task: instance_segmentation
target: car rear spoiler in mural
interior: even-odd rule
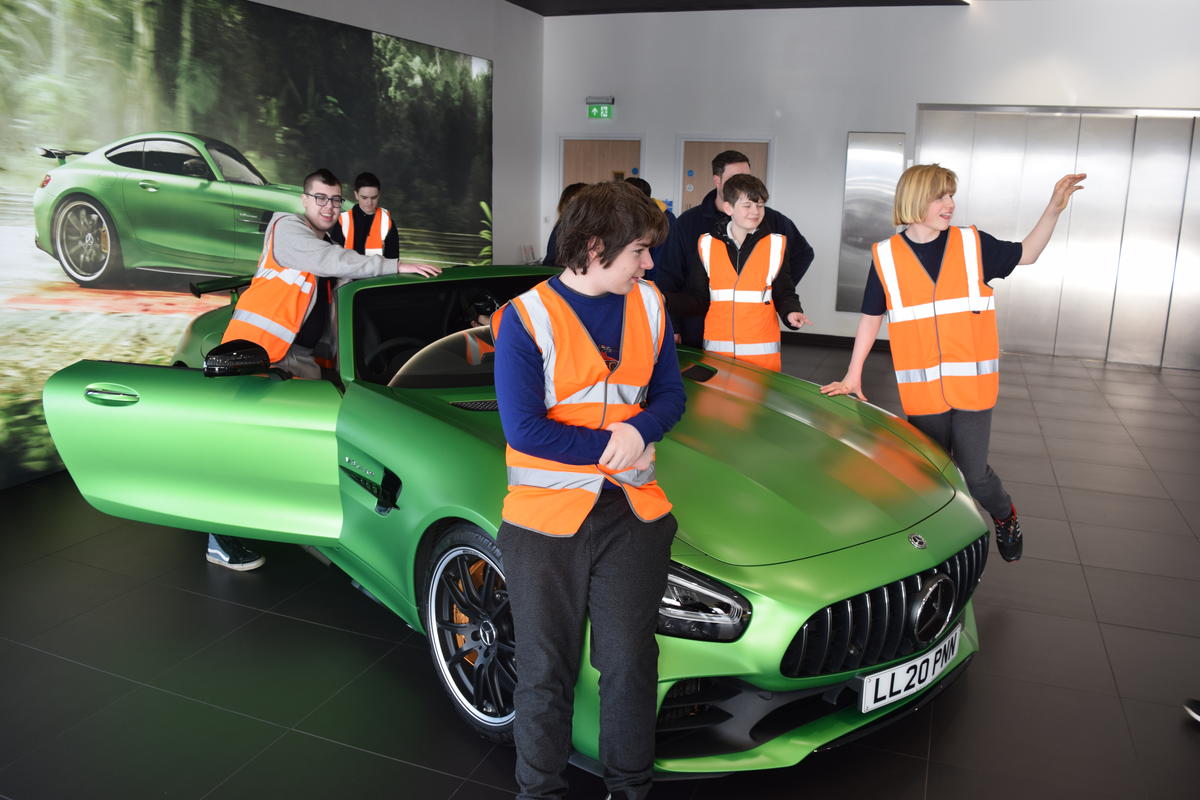
[[[252,280],[252,275],[219,278],[205,281],[189,283],[189,288],[192,294],[198,298],[204,294],[228,290],[235,293],[250,284]]]
[[[37,146],[36,150],[41,157],[56,159],[59,165],[65,164],[67,156],[74,155],[86,155],[88,151],[54,148],[42,146]]]

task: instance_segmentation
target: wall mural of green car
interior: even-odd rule
[[[310,545],[428,639],[431,659],[457,714],[488,738],[510,740],[516,679],[502,555],[494,542],[505,492],[504,439],[496,406],[487,328],[470,328],[480,303],[503,302],[550,274],[530,267],[454,267],[436,279],[384,277],[342,287],[335,298],[339,309],[339,381],[295,380],[266,370],[265,353],[238,368],[229,356],[206,355],[219,341],[231,309],[209,311],[191,323],[170,367],[84,360],[57,372],[43,390],[48,424],[65,463],[84,496],[102,512],[161,525]],[[657,769],[664,774],[713,774],[795,765],[814,751],[841,743],[925,705],[961,671],[979,648],[971,596],[984,571],[989,533],[949,456],[902,419],[852,398],[823,398],[815,385],[696,351],[680,349],[689,409],[658,450],[660,480],[675,507],[679,530],[660,611]],[[584,653],[573,715],[576,763],[595,769],[598,733],[598,676]]]
[[[85,154],[77,151],[42,148],[41,153],[60,162],[43,179],[33,198],[37,247],[57,258],[67,275],[81,285],[97,286],[121,282],[129,269],[146,269],[190,274],[251,275],[261,251],[263,230],[275,211],[301,211],[299,186],[270,183],[236,148],[210,137],[192,133],[152,132],[127,137]]]

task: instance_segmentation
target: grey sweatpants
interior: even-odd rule
[[[941,414],[925,415],[908,415],[908,421],[944,448],[951,456],[963,474],[972,495],[994,519],[1005,520],[1011,515],[1012,501],[997,475],[987,463],[989,445],[992,410],[966,411],[952,409]]]

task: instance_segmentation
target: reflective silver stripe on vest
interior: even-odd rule
[[[290,345],[293,341],[296,334],[285,327],[257,313],[241,309],[235,309],[232,319],[258,328],[269,334],[286,342]]]
[[[549,313],[541,297],[536,289],[532,289],[517,297],[526,313],[533,330],[529,332],[541,352],[543,364],[544,390],[544,405],[548,410],[559,402],[556,395],[554,383],[556,352]]]
[[[962,243],[964,258],[964,264],[966,283],[968,290],[968,297],[973,301],[977,302],[981,299],[980,284],[982,278],[976,238],[973,231],[968,228],[956,228]]]
[[[699,255],[707,276],[711,277],[710,263],[711,253],[712,238],[711,234],[703,234],[699,240]]]
[[[930,318],[935,316],[969,311],[978,312],[994,310],[994,296],[981,297],[977,293],[975,297],[964,297],[938,301],[900,308],[895,308],[887,310],[887,316],[889,323],[902,322]]]
[[[770,255],[768,274],[766,278],[766,283],[768,290],[778,274],[782,265],[782,257],[785,239],[783,235],[779,234],[769,234],[770,246]]]
[[[640,279],[637,285],[640,291],[643,307],[646,313],[652,338],[650,344],[654,354],[654,361],[656,364],[661,348],[661,342],[665,332],[665,324],[664,307],[659,297],[658,291],[649,283]]]
[[[771,291],[769,287],[761,291],[723,289],[710,291],[710,300],[714,302],[728,301],[755,304],[764,304],[770,299]]]
[[[923,383],[938,380],[943,377],[971,377],[999,372],[999,359],[991,359],[979,362],[947,362],[924,369],[897,370],[895,374],[898,383]]]
[[[351,247],[353,247],[353,243],[350,238],[351,216],[351,212],[346,211],[339,214],[339,222],[344,241]]]
[[[881,280],[892,307],[889,311],[889,321],[892,321],[891,313],[901,313],[905,309],[900,291],[899,283],[890,239],[876,243],[875,247]]]
[[[303,294],[310,294],[313,289],[313,282],[306,279],[302,271],[290,268],[273,269],[269,267],[260,267],[256,272],[255,277],[267,280],[279,279],[288,284],[298,286]]]
[[[649,387],[599,382],[580,390],[568,397],[560,400],[560,404],[585,403],[619,404],[634,405],[641,403],[647,395]]]
[[[611,477],[621,483],[636,487],[642,486],[654,480],[656,472],[654,462],[651,462],[650,468],[642,469],[631,468],[611,475]]]
[[[507,471],[509,486],[525,486],[550,489],[585,489],[595,492],[600,491],[605,477],[598,473],[581,473],[524,467],[508,466]]]
[[[726,353],[741,355],[767,355],[781,352],[781,342],[770,342],[746,344],[723,340],[703,340],[704,349],[711,352]]]

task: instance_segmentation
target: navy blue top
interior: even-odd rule
[[[978,231],[980,240],[984,282],[990,284],[992,280],[1005,278],[1013,272],[1023,253],[1022,243],[999,240],[983,231]],[[925,243],[915,243],[902,232],[904,239],[934,282],[938,279],[948,237],[948,228],[932,241]],[[861,308],[863,314],[878,316],[887,311],[885,291],[872,263],[870,267]]]
[[[544,400],[545,386],[541,353],[516,311],[510,311],[502,316],[495,354],[495,383],[502,426],[509,444],[515,449],[533,456],[576,465],[597,464],[611,437],[611,432],[561,423],[548,419]],[[626,421],[638,430],[646,444],[659,441],[682,417],[686,401],[670,321],[665,319],[666,330],[658,360],[652,373],[643,410]],[[618,364],[623,327],[625,296],[613,294],[589,297],[566,287],[556,275],[549,281],[551,288],[564,298],[577,315],[611,369]]]

